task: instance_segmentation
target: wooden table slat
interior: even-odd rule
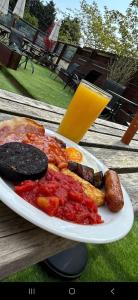
[[[87,131],[87,132],[84,137],[83,136],[82,142],[91,143],[99,145],[108,146],[113,146],[122,147],[126,149],[129,148],[137,149],[138,151],[138,145],[137,141],[133,140],[131,141],[130,146],[124,144],[120,141],[120,137],[113,136],[109,136],[105,134],[101,134],[101,133]]]
[[[71,247],[75,245],[76,243],[67,239],[64,239],[47,232],[35,227],[35,228],[20,233],[12,234],[8,236],[1,238],[0,239],[0,277],[1,279],[11,274],[21,270],[28,266],[35,264],[61,251]]]
[[[62,118],[62,116],[58,115],[54,112],[44,111],[40,109],[42,108],[38,108],[26,106],[23,104],[18,104],[14,102],[8,102],[10,101],[3,99],[2,101],[0,98],[0,110],[4,110],[10,113],[11,112],[22,115],[31,116],[33,117],[34,116],[42,118],[44,120],[52,122],[52,123],[57,122],[59,124]]]
[[[59,124],[62,118],[60,115],[56,115],[55,113],[49,112],[46,113],[40,109],[26,107],[22,104],[18,104],[18,108],[16,103],[8,103],[7,99],[2,101],[0,101],[0,110],[3,110],[9,112],[9,113],[12,112],[15,114],[19,114],[26,116],[30,116],[40,118],[42,118],[42,120],[45,120],[55,124],[55,123]],[[84,141],[90,142],[94,141],[94,142],[99,144],[100,143],[104,145],[111,145],[118,144],[119,147],[118,141],[119,143],[120,141],[120,137],[112,136],[111,135],[109,139],[109,136],[105,134],[104,135],[93,131],[94,132],[88,131],[84,137],[83,140]],[[135,148],[138,149],[138,145],[136,141],[132,140],[130,144],[131,148]],[[129,146],[122,144],[122,145],[124,148]]]
[[[28,104],[28,105],[33,107],[36,108],[40,108],[45,110],[50,111],[63,115],[65,113],[65,109],[52,105],[47,104],[38,100],[34,100],[34,99],[23,96],[16,94],[3,90],[0,89],[0,98],[4,98],[4,99],[8,100],[8,99],[18,103],[24,104]],[[127,126],[126,126],[105,120],[97,118],[99,119],[96,120],[96,124],[102,125],[105,127],[109,127],[122,130],[125,131],[127,130]]]
[[[85,149],[94,155],[100,160],[109,168],[120,169],[120,173],[122,168],[130,169],[133,168],[137,168],[138,170],[138,153],[134,153],[130,151],[116,150],[112,149],[108,149],[92,147],[85,147]],[[132,160],[132,159],[133,155],[135,159]]]
[[[63,115],[65,113],[65,109],[52,105],[50,105],[44,102],[38,101],[40,100],[35,100],[31,98],[20,95],[10,92],[9,92],[5,90],[1,90],[0,88],[0,96],[1,100],[3,99],[7,100],[11,100],[17,103],[26,104],[28,104],[28,106],[31,106],[35,108],[40,108],[46,110],[52,111]]]
[[[101,124],[94,123],[94,124],[95,125],[91,126],[90,131],[96,132],[99,133],[108,135],[110,139],[110,136],[113,136],[120,137],[120,141],[122,137],[125,132],[125,131],[122,130],[118,128],[114,128],[106,126],[104,126]],[[138,133],[136,133],[133,138],[133,140],[137,140],[138,142]]]

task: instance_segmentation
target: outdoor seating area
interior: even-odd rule
[[[54,20],[47,24],[36,9],[34,1],[10,1],[3,0],[0,4],[0,283],[11,283],[25,282],[62,283],[66,282],[75,283],[121,283],[138,281],[138,245],[137,241],[138,223],[138,83],[138,69],[137,58],[131,56],[127,51],[128,41],[125,45],[126,53],[120,56],[121,42],[117,44],[120,35],[115,32],[105,41],[106,35],[103,21],[103,32],[98,37],[99,20],[102,16],[98,4],[87,1],[81,2],[79,22],[74,12],[74,17],[64,17],[63,21],[58,18],[58,4],[53,1],[46,2],[38,0],[45,17],[50,5],[50,13]],[[83,16],[88,23],[94,26],[96,34],[91,32],[90,27],[84,30]],[[130,12],[135,15],[133,4],[128,6],[129,14],[126,9],[126,18],[130,17]],[[108,22],[112,24],[113,12],[118,10],[108,10],[109,17]],[[120,45],[116,52],[111,48],[116,35],[115,45]],[[97,37],[102,39],[101,46],[96,45]],[[85,39],[85,33],[88,39],[81,45],[81,38]],[[29,286],[29,295],[34,296],[32,291]],[[112,40],[111,46],[105,46]],[[99,18],[95,15],[99,10]],[[10,147],[5,152],[4,147]],[[95,18],[91,16],[92,11]]]
[[[78,86],[80,81],[78,75],[77,77],[76,71],[79,66],[79,64],[75,63],[74,64],[70,64],[68,68],[66,69],[61,68],[58,73],[58,75],[54,78],[60,77],[65,83],[64,89],[65,88],[68,86],[69,86],[74,90],[76,90],[77,86]]]
[[[129,124],[134,116],[136,112],[137,106],[136,102],[127,97],[126,92],[126,87],[116,83],[112,80],[107,80],[101,81],[101,73],[98,71],[93,69],[85,75],[85,69],[82,69],[82,63],[79,63],[80,59],[77,61],[73,57],[73,61],[71,61],[65,69],[60,64],[62,57],[59,58],[57,55],[57,45],[55,48],[53,53],[50,53],[41,46],[27,39],[27,35],[20,30],[21,25],[17,23],[17,29],[13,27],[9,28],[5,32],[4,36],[7,36],[6,44],[3,40],[3,30],[7,27],[0,25],[2,38],[0,43],[1,55],[1,61],[2,65],[11,68],[15,69],[20,68],[21,64],[25,70],[30,63],[32,75],[35,71],[35,66],[34,62],[38,62],[37,63],[47,67],[56,73],[55,80],[62,79],[64,83],[64,88],[70,88],[74,91],[76,90],[81,80],[84,79],[102,88],[106,91],[110,91],[112,98],[109,104],[101,114],[101,118],[115,122],[125,125]],[[131,113],[127,108],[127,103],[131,103]],[[65,53],[67,50],[65,47]],[[133,98],[137,97],[137,93],[135,97]]]
[[[26,69],[28,61],[30,61],[32,70],[32,73],[34,73],[34,68],[32,60],[33,58],[38,60],[42,54],[45,50],[42,48],[34,44],[27,40],[25,34],[13,27],[11,27],[10,30],[8,30],[9,35],[7,36],[6,43],[5,43],[3,39],[4,38],[0,39],[1,55],[1,64],[2,62],[3,66],[7,66],[10,68],[17,69],[20,66],[19,61],[14,68],[12,66],[12,65],[7,64],[6,60],[4,55],[5,49],[9,49],[9,52],[11,49],[11,52],[15,53],[15,55],[19,54],[20,56],[24,56],[25,58],[25,69]]]

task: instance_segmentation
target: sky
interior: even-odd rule
[[[128,6],[131,1],[132,0],[95,0],[98,4],[100,10],[102,11],[105,5],[106,7],[107,5],[108,9],[116,9],[120,11],[121,12],[125,12]],[[53,0],[57,8],[58,8],[63,11],[67,10],[65,9],[68,8],[74,9],[77,8],[78,10],[79,6],[80,0]],[[94,1],[92,0],[86,0],[88,3],[92,3]]]

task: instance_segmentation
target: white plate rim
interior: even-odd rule
[[[112,221],[97,225],[81,225],[61,220],[55,217],[51,217],[27,202],[19,196],[8,186],[4,180],[0,178],[0,198],[4,204],[5,204],[10,208],[16,213],[30,222],[39,227],[45,230],[61,237],[80,242],[88,243],[101,244],[110,243],[119,240],[125,236],[126,236],[132,227],[134,220],[134,214],[132,204],[128,195],[126,191],[122,185],[122,188],[125,201],[125,205],[121,211],[117,213],[112,213],[106,208],[99,208],[99,213],[102,214],[102,212],[106,215],[114,219]],[[74,147],[80,150],[85,155],[87,159],[91,159],[97,164],[100,169],[104,172],[108,169],[101,161],[82,147],[73,142],[57,133],[50,130],[46,129],[46,134],[59,138],[65,142],[69,146]]]

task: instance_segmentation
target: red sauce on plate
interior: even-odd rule
[[[48,215],[57,217],[64,220],[69,221],[80,224],[98,224],[103,223],[101,217],[98,213],[97,205],[88,197],[84,194],[82,185],[71,177],[60,172],[55,172],[50,169],[42,179],[34,181],[28,180],[21,183],[15,187],[15,192],[28,202],[47,213]]]

